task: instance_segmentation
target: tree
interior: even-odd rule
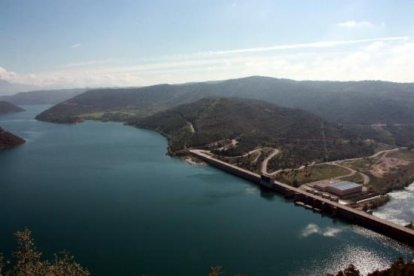
[[[53,261],[45,260],[42,259],[42,253],[38,251],[33,240],[31,231],[27,229],[16,232],[17,242],[18,244],[17,249],[14,253],[14,257],[12,261],[7,261],[0,252],[0,276],[24,276],[39,275],[68,276],[85,276],[90,275],[88,270],[75,262],[73,257],[68,255],[67,253],[63,253],[56,255]]]
[[[211,276],[218,276],[223,274],[222,266],[213,266],[213,268],[212,266],[208,275]]]

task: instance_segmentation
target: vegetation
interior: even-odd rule
[[[336,166],[332,165],[319,165],[315,166],[308,166],[302,169],[298,169],[286,171],[282,172],[278,174],[276,179],[284,183],[297,186],[300,185],[321,180],[333,178],[349,174],[349,171],[341,167]]]
[[[374,158],[365,158],[354,160],[350,162],[345,162],[344,165],[349,166],[354,169],[369,176],[370,180],[368,187],[370,190],[380,194],[384,194],[394,190],[402,189],[414,181],[414,150],[403,149],[396,151],[383,153]]]
[[[125,122],[135,118],[145,117],[146,114],[143,114],[141,111],[132,109],[130,110],[120,111],[102,112],[98,112],[85,114],[78,116],[81,121],[86,120],[90,120],[109,121],[114,121]]]
[[[317,139],[304,143],[300,140],[290,143],[283,148],[281,153],[270,160],[269,165],[269,170],[274,170],[286,168],[295,168],[308,163],[311,161],[321,162],[339,160],[370,155],[374,152],[374,148],[376,147],[376,143],[374,143],[360,139],[355,133],[339,128],[341,131],[327,138],[324,145],[322,139]]]
[[[25,92],[18,93],[14,95],[0,96],[0,100],[7,101],[17,105],[26,105],[49,104],[56,104],[69,99],[86,91],[83,89],[60,89],[58,90],[44,90]]]
[[[377,270],[368,274],[367,276],[409,276],[414,275],[414,262],[406,262],[401,258],[391,264],[390,268],[383,270]],[[335,274],[337,276],[360,276],[362,275],[359,271],[355,266],[351,264],[345,269]],[[335,275],[333,274],[329,274],[326,276],[333,276]]]
[[[210,273],[209,271],[208,276],[216,276],[225,275],[225,273],[222,267],[220,266],[214,266],[210,268]],[[235,276],[242,276],[244,275],[240,273],[236,273]]]
[[[345,130],[338,125],[325,122],[320,118],[310,113],[296,109],[283,108],[265,102],[233,98],[206,98],[191,104],[185,104],[145,118],[132,120],[128,123],[139,127],[151,129],[161,133],[169,138],[169,151],[173,153],[190,147],[207,148],[213,144],[215,149],[218,141],[237,139],[237,146],[213,151],[218,155],[225,156],[234,156],[241,155],[259,146],[265,147],[282,148],[282,153],[273,158],[279,160],[271,168],[280,167],[295,167],[306,162],[317,160],[321,161],[332,158],[336,159],[366,155],[373,152],[373,146],[369,143],[353,143],[359,139],[355,133]]]
[[[4,101],[0,101],[0,115],[4,115],[5,114],[19,112],[23,111],[25,110],[9,102]]]
[[[349,127],[360,133],[361,137],[368,139],[373,139],[379,142],[391,145],[402,146],[408,147],[409,146],[414,145],[414,124],[404,124],[396,123],[394,124],[385,124],[363,125],[354,125]]]
[[[194,83],[178,85],[157,85],[148,87],[115,89],[103,89],[91,90],[55,106],[39,115],[37,119],[55,122],[77,122],[82,114],[100,112],[127,111],[132,109],[139,110],[143,114],[148,115],[174,107],[182,104],[194,102],[206,97],[235,97],[261,100],[276,104],[283,107],[298,108],[311,112],[329,121],[343,124],[348,128],[362,126],[358,129],[365,132],[368,138],[391,141],[388,136],[384,138],[381,134],[367,126],[374,124],[400,124],[412,124],[414,120],[412,109],[414,102],[414,84],[405,84],[376,81],[344,82],[309,81],[298,81],[260,77],[250,77],[246,78],[215,82]],[[391,131],[393,136],[398,133]]]
[[[363,184],[363,178],[360,173],[359,174],[358,172],[350,176],[343,177],[339,178],[344,181],[348,181],[356,183]]]
[[[10,261],[6,259],[3,254],[0,254],[0,276],[32,276],[42,275],[65,276],[85,276],[90,275],[87,269],[84,268],[79,264],[75,262],[74,258],[65,253],[60,254],[55,256],[54,260],[43,260],[41,252],[37,250],[33,240],[31,231],[26,229],[16,233],[18,245],[13,257]]]
[[[298,81],[260,77],[249,77],[234,80],[176,85],[159,85],[136,88],[90,90],[62,103],[58,104],[38,115],[36,119],[62,123],[75,123],[87,119],[126,122],[133,125],[158,131],[169,139],[169,152],[176,155],[185,153],[187,148],[193,147],[210,149],[217,155],[224,157],[241,156],[254,148],[270,147],[280,149],[280,153],[268,162],[268,172],[286,168],[295,168],[305,164],[358,157],[371,155],[378,147],[406,146],[414,149],[414,115],[412,108],[414,101],[414,84],[404,84],[376,81],[346,82]],[[383,193],[406,186],[408,182],[414,180],[414,163],[404,166],[399,166],[380,177],[371,173],[374,160],[357,160],[351,166],[370,177],[370,190]],[[258,160],[250,156],[233,159],[233,163],[253,171],[259,171],[263,155]],[[221,141],[238,140],[237,147],[218,147]],[[364,182],[359,173],[344,179],[358,182]],[[301,179],[295,181],[301,184]]]
[[[99,112],[128,112],[131,110],[139,110],[141,114],[149,115],[174,105],[172,97],[177,97],[180,92],[179,86],[162,85],[140,88],[110,89],[104,89],[90,90],[64,102],[54,106],[35,117],[40,120],[50,121],[60,123],[72,123],[81,121],[80,115],[82,115]]]
[[[4,130],[0,127],[0,150],[4,149],[8,149],[25,143],[25,140],[11,133]]]

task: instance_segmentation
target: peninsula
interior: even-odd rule
[[[11,133],[4,130],[0,127],[0,150],[13,148],[14,147],[25,143],[25,140]]]
[[[21,108],[12,103],[5,101],[0,101],[0,115],[2,115],[10,113],[21,112],[25,110]]]

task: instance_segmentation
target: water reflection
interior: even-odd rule
[[[363,276],[370,272],[387,268],[396,258],[388,254],[391,249],[398,251],[400,256],[406,259],[410,259],[411,248],[407,246],[375,232],[358,226],[342,226],[334,227],[330,226],[326,227],[311,223],[306,226],[299,234],[302,239],[320,236],[326,237],[334,239],[339,243],[345,239],[348,240],[349,244],[334,250],[328,258],[324,259],[316,258],[307,265],[303,265],[299,272],[291,274],[296,276],[315,275],[325,275],[328,273],[335,273],[346,268],[351,264],[355,265]],[[368,243],[356,244],[352,244],[352,240],[361,236],[367,237]],[[381,250],[373,251],[371,248],[372,244],[380,244]]]

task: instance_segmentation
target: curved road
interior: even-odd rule
[[[268,162],[275,156],[280,153],[280,150],[276,149],[273,149],[271,154],[266,157],[263,161],[261,165],[261,173],[263,174],[267,174],[271,175],[271,174],[267,172],[267,170]]]

